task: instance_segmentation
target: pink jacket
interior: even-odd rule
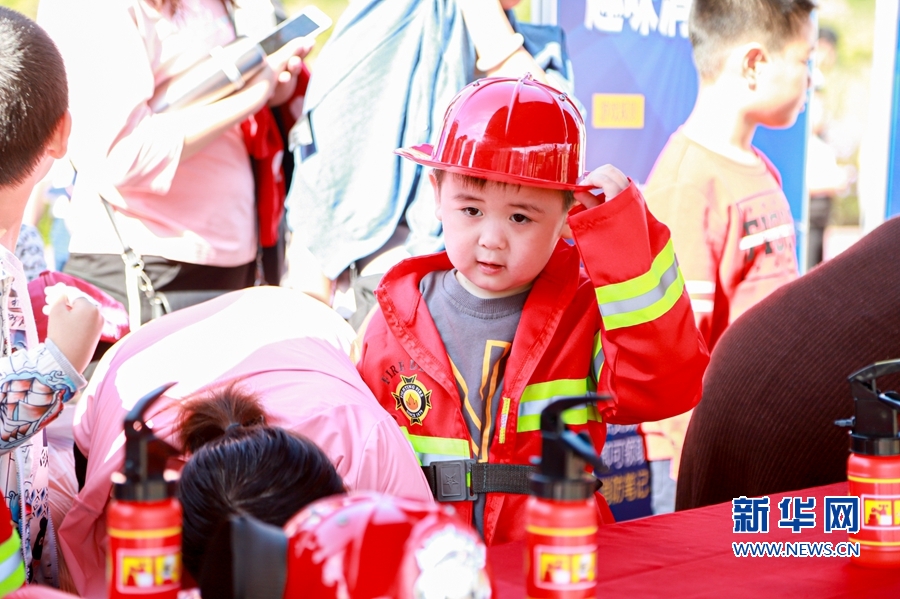
[[[173,424],[179,399],[212,386],[237,381],[260,395],[273,423],[306,435],[328,454],[350,490],[370,490],[425,500],[432,496],[411,448],[389,414],[380,407],[355,370],[347,354],[354,332],[333,310],[299,292],[275,287],[259,287],[232,293],[150,323],[120,342],[104,357],[76,409],[74,432],[77,445],[88,458],[86,482],[59,529],[59,542],[67,567],[80,594],[91,599],[105,597],[105,509],[111,489],[110,476],[123,465],[123,415],[141,396],[167,382],[178,382],[152,408],[150,423],[157,435],[173,444],[179,443]]]

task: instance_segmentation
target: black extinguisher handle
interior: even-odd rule
[[[604,472],[607,468],[589,440],[587,440],[581,435],[569,430],[564,430],[560,435],[560,440],[576,455],[594,468],[596,472]]]
[[[883,361],[874,363],[851,374],[847,379],[851,382],[857,382],[864,383],[871,382],[880,377],[889,374],[900,372],[900,359]]]
[[[152,405],[158,399],[170,388],[176,384],[174,381],[163,385],[155,389],[139,399],[127,414],[124,420],[124,424],[127,436],[129,430],[135,430],[134,423],[145,425],[144,414]]]
[[[145,417],[149,409],[174,383],[167,383],[150,392],[138,400],[123,421],[125,438],[125,456],[123,472],[126,482],[122,485],[117,485],[116,492],[118,498],[142,498],[147,494],[141,489],[137,489],[138,486],[145,485],[153,478],[162,480],[166,457],[175,453],[174,449],[155,437],[151,428],[147,425]],[[151,446],[161,449],[157,452],[151,452]]]
[[[848,377],[854,397],[874,399],[894,410],[900,410],[900,402],[894,393],[890,395],[880,392],[876,385],[876,379],[889,374],[900,372],[900,359],[878,362],[859,370]]]
[[[580,396],[553,397],[541,413],[540,424],[542,444],[538,475],[536,479],[538,487],[533,487],[533,491],[539,487],[535,494],[546,497],[556,497],[563,481],[583,483],[584,463],[590,464],[598,474],[607,470],[587,435],[580,435],[568,429],[563,416],[566,410],[582,406],[596,405],[599,412],[614,405],[614,400],[609,396],[599,396],[593,392]]]

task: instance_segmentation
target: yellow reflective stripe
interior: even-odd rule
[[[421,465],[427,465],[434,461],[441,461],[445,459],[467,459],[471,458],[470,447],[471,440],[415,435],[409,433],[407,427],[401,427],[403,434],[410,442],[419,460]]]
[[[533,384],[525,388],[519,403],[517,432],[526,432],[540,430],[540,414],[557,396],[580,395],[596,390],[596,382],[591,378],[585,379],[566,379]],[[586,408],[569,409],[563,413],[563,421],[569,424],[584,424],[589,420],[600,420],[594,405]]]
[[[7,540],[0,545],[0,560],[4,560],[16,553],[20,553],[20,538],[16,530],[14,528],[12,534]]]
[[[529,416],[519,417],[517,425],[517,432],[525,432],[540,430],[540,415],[531,415]]]
[[[24,563],[21,552],[20,537],[15,529],[9,539],[0,545],[0,576],[4,576],[0,582],[0,596],[4,596],[20,588],[24,585],[26,580]]]
[[[540,418],[538,414],[534,416],[527,416],[518,418],[517,432],[527,432],[540,430]]]
[[[501,444],[505,443],[506,437],[506,428],[508,421],[509,410],[511,402],[511,398],[507,397],[503,397],[503,403],[501,415],[499,435],[499,443]]]
[[[676,303],[683,294],[684,282],[679,268],[676,280],[670,285],[661,299],[654,303],[639,310],[603,317],[603,322],[606,330],[610,330],[643,324],[654,320],[667,313]]]
[[[602,351],[602,338],[599,330],[594,336],[592,356],[596,359]]]
[[[594,390],[595,386],[586,379],[560,379],[541,383],[537,383],[526,386],[520,399],[519,412],[522,413],[522,405],[526,403],[551,399],[555,396],[574,395],[583,394],[590,390]]]
[[[601,333],[598,331],[594,338],[592,358],[592,371],[595,381],[599,381],[603,365],[605,361],[605,356],[602,349],[602,344]]]
[[[586,424],[588,420],[587,415],[587,410],[584,408],[578,408],[572,409],[563,412],[563,420],[566,424],[577,425],[581,425]],[[539,421],[538,423],[538,429],[539,427]]]
[[[673,243],[671,239],[653,261],[649,270],[645,273],[632,279],[618,283],[611,284],[596,288],[596,296],[599,304],[603,304],[631,299],[651,291],[658,285],[663,273],[675,263],[675,256]]]
[[[587,406],[587,407],[572,409],[563,412],[563,421],[568,424],[585,424],[589,421],[594,420],[598,420],[596,408],[593,406]]]
[[[685,283],[675,257],[672,241],[670,240],[653,262],[650,269],[644,274],[627,281],[596,288],[595,292],[605,328],[609,330],[642,324],[653,320],[668,312],[682,294]]]
[[[18,558],[19,563],[15,570],[5,579],[0,582],[0,597],[7,595],[24,586],[26,580],[24,563],[21,557]]]

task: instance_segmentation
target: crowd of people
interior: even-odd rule
[[[651,466],[654,513],[742,496],[790,490],[843,479],[847,437],[827,421],[850,415],[851,398],[838,380],[870,362],[897,356],[900,331],[885,254],[900,258],[896,221],[889,221],[853,250],[800,278],[794,224],[776,168],[751,142],[757,126],[790,127],[805,104],[817,32],[813,0],[693,0],[689,26],[700,82],[694,111],[668,142],[643,189],[613,165],[585,165],[584,122],[560,30],[516,23],[510,0],[357,0],[343,15],[304,87],[306,39],[289,42],[250,73],[222,65],[236,91],[214,101],[155,111],[157,89],[236,39],[274,26],[281,8],[265,0],[94,0],[89,3],[41,0],[38,23],[0,6],[0,474],[21,558],[0,589],[43,584],[92,598],[106,597],[106,517],[113,475],[123,467],[123,417],[147,391],[174,381],[148,415],[156,435],[177,449],[185,568],[198,581],[215,534],[234,515],[247,515],[279,528],[316,499],[367,490],[422,502],[453,501],[457,516],[488,545],[521,540],[531,459],[540,454],[540,413],[556,396],[610,394],[614,403],[567,412],[569,427],[588,434],[599,454],[609,424],[640,424]],[[72,287],[48,296],[48,306],[31,305],[22,264],[14,253],[27,202],[56,161],[68,161],[76,172],[66,224],[72,235],[64,271],[103,290],[131,316],[131,334],[114,344],[99,343],[105,320],[96,300]],[[286,271],[265,272],[263,252],[289,240]],[[479,464],[479,482],[449,480],[446,462]],[[594,495],[602,523],[614,521],[601,490]],[[46,340],[39,342],[33,313],[47,313]],[[802,454],[786,449],[792,436],[806,447]],[[819,351],[847,339],[848,351]],[[830,410],[811,402],[828,396]]]

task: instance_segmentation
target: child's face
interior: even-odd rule
[[[805,103],[810,82],[809,62],[816,43],[817,28],[811,20],[805,22],[796,36],[778,53],[770,53],[769,59],[758,73],[758,101],[755,111],[755,119],[758,124],[778,128],[791,126],[796,120]]]
[[[481,189],[465,184],[463,179],[447,173],[439,187],[433,174],[431,178],[435,193],[437,218],[442,221],[446,248],[451,262],[470,285],[464,285],[480,297],[500,297],[523,291],[529,287],[546,265],[560,236],[566,215],[562,192],[526,186],[517,187],[489,182]]]

